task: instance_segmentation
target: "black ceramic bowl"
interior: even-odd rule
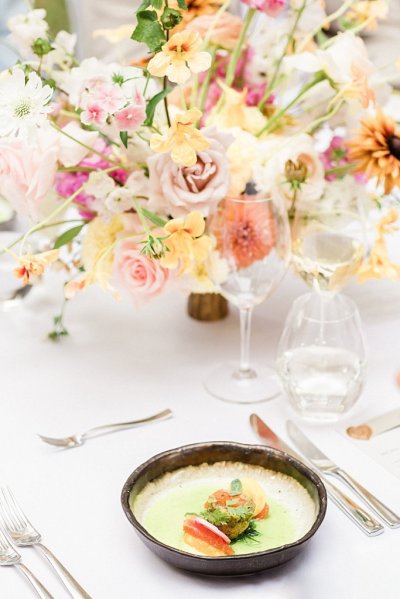
[[[144,543],[157,555],[173,566],[201,574],[222,576],[243,575],[254,573],[278,566],[292,559],[298,554],[319,528],[325,516],[327,499],[324,486],[320,478],[305,465],[288,454],[266,446],[256,445],[248,445],[230,442],[215,442],[187,445],[158,454],[140,466],[130,475],[123,488],[121,499],[124,512]],[[307,490],[315,505],[315,520],[309,531],[301,538],[294,542],[265,551],[234,556],[213,557],[199,556],[173,548],[157,540],[139,523],[130,509],[129,500],[131,493],[135,498],[148,483],[168,472],[188,466],[196,466],[206,463],[211,464],[222,461],[229,461],[261,466],[271,470],[291,476]]]

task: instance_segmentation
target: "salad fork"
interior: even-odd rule
[[[82,445],[87,439],[134,427],[142,424],[149,423],[156,420],[166,419],[172,417],[173,413],[170,409],[166,409],[166,410],[146,418],[126,422],[97,426],[81,434],[77,434],[61,438],[56,438],[38,435],[42,441],[55,446],[67,448],[74,448]]]
[[[0,566],[13,566],[17,567],[19,571],[23,573],[35,590],[40,599],[55,599],[47,590],[31,571],[31,570],[21,563],[21,555],[15,550],[2,530],[0,528]]]
[[[0,489],[0,516],[6,530],[17,546],[36,546],[47,559],[67,589],[73,599],[91,599],[90,595],[84,590],[63,565],[47,547],[41,543],[41,535],[32,525],[22,510],[17,503],[10,489],[4,487]],[[43,595],[48,599],[50,599],[51,595]]]

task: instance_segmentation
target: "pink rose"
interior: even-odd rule
[[[243,3],[254,9],[264,13],[272,17],[275,17],[282,13],[286,6],[288,0],[242,0]]]
[[[216,21],[216,15],[201,15],[193,20],[187,25],[186,29],[195,30],[204,38],[210,29],[212,29],[211,40],[215,45],[220,46],[231,51],[236,46],[239,35],[243,26],[243,22],[241,18],[226,12],[220,15]]]
[[[139,305],[159,295],[164,289],[170,277],[170,271],[160,266],[158,262],[142,254],[140,249],[132,239],[125,239],[118,244],[115,254],[115,270],[117,279],[121,287],[125,289],[130,295],[136,304]]]
[[[197,153],[198,158],[196,165],[189,167],[184,167],[173,162],[169,154],[156,154],[148,158],[150,198],[147,206],[149,210],[178,217],[184,216],[189,212],[195,210],[200,212],[205,216],[226,196],[230,183],[229,161],[226,156],[226,151],[234,138],[229,134],[220,132],[214,126],[200,130],[205,137],[210,143],[210,147]]]
[[[42,216],[40,212],[42,203],[51,189],[55,179],[57,160],[59,149],[57,143],[52,136],[50,139],[39,139],[35,145],[20,138],[6,138],[0,139],[0,192],[10,203],[18,214],[30,218],[35,221],[39,220]]]

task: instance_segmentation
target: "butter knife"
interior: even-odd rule
[[[329,499],[334,502],[341,511],[368,536],[375,536],[384,532],[383,526],[353,500],[318,473],[325,485]],[[289,454],[301,461],[306,461],[272,431],[260,417],[253,413],[250,417],[250,422],[251,426],[263,443]]]
[[[355,439],[362,440],[367,440],[374,436],[375,436],[392,429],[400,426],[400,409],[396,409],[379,416],[377,416],[367,421],[360,425],[348,427],[346,431],[349,436]]]
[[[287,429],[289,437],[296,446],[307,458],[312,464],[326,475],[334,477],[344,483],[368,505],[389,526],[393,528],[400,526],[400,517],[354,479],[344,470],[342,469],[333,462],[307,438],[305,434],[299,429],[295,423],[289,420],[287,423]]]

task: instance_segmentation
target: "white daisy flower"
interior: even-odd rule
[[[43,85],[42,81],[36,73],[31,72],[26,79],[24,71],[20,68],[14,68],[10,75],[0,80],[0,136],[6,136],[15,135],[27,137],[38,127],[45,125],[47,122],[47,116],[52,110],[50,103],[53,93],[53,89],[48,85]]]
[[[20,14],[10,18],[7,22],[7,26],[10,31],[8,38],[11,44],[24,59],[29,59],[34,57],[32,46],[33,42],[38,38],[43,38],[47,39],[48,25],[46,21],[46,9],[36,9],[24,14]]]

